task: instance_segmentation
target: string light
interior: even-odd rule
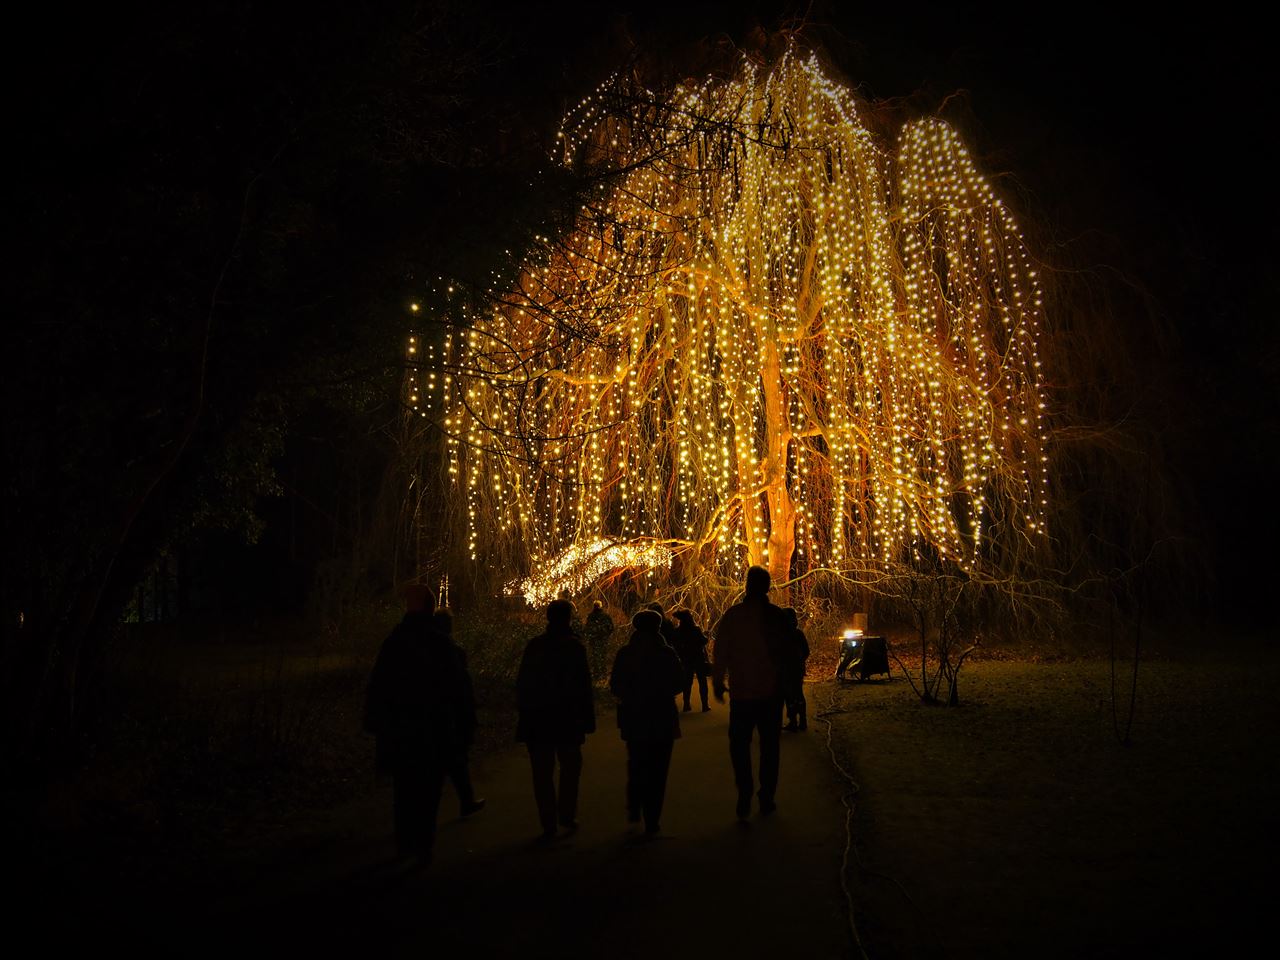
[[[967,569],[981,562],[991,540],[1017,545],[1045,533],[1047,425],[1037,346],[1044,297],[1015,220],[979,173],[955,130],[936,118],[906,124],[892,150],[872,135],[851,92],[825,75],[817,60],[792,50],[767,67],[744,58],[734,77],[686,83],[664,98],[615,76],[569,114],[557,142],[563,164],[607,172],[562,237],[537,237],[512,285],[443,345],[446,374],[412,386],[437,398],[449,440],[449,474],[465,513],[471,557],[512,557],[535,573],[510,585],[535,605],[624,567],[658,570],[679,556],[684,577],[740,577],[746,564],[762,564],[780,581],[812,568],[864,569],[930,551]]]

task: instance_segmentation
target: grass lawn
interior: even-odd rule
[[[1151,955],[1158,950],[1199,948],[1226,956],[1261,929],[1274,885],[1280,758],[1276,749],[1280,655],[1256,641],[1244,646],[1223,636],[1219,642],[1142,661],[1129,745],[1122,745],[1115,731],[1110,660],[1057,661],[977,660],[964,667],[958,709],[921,705],[899,672],[891,682],[814,683],[809,696],[811,714],[829,713],[833,746],[855,779],[855,866],[850,871],[864,939],[872,956],[1057,956],[1088,957]],[[1116,698],[1121,732],[1129,707],[1130,665],[1121,662],[1116,669]]]

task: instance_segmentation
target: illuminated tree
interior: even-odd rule
[[[682,85],[663,97],[617,76],[571,112],[561,134],[563,163],[597,175],[569,230],[534,244],[513,283],[444,343],[443,372],[413,381],[411,401],[437,412],[448,438],[448,468],[466,525],[468,554],[514,580],[532,604],[629,567],[667,567],[686,593],[740,579],[747,564],[761,564],[782,584],[820,570],[863,581],[923,557],[967,574],[1005,572],[1035,549],[1045,532],[1046,429],[1037,341],[1042,305],[1039,282],[1017,227],[949,125],[933,118],[907,124],[892,148],[878,140],[853,93],[828,77],[816,58],[790,50],[769,66],[744,58],[733,76]]]

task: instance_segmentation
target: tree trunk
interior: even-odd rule
[[[795,547],[795,508],[787,483],[787,458],[792,437],[776,341],[770,338],[765,345],[765,356],[761,374],[765,404],[765,450],[760,469],[766,485],[766,497],[769,510],[769,526],[767,566],[775,589],[774,601],[784,606],[789,603],[789,588],[775,586],[789,581],[791,563]]]

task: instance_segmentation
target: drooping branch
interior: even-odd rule
[[[562,135],[564,164],[600,171],[570,230],[534,244],[513,287],[498,292],[444,345],[444,377],[424,387],[420,402],[443,417],[450,470],[472,558],[511,558],[510,579],[578,555],[590,544],[673,543],[697,545],[699,576],[738,579],[749,562],[766,565],[780,584],[826,569],[860,575],[928,552],[966,572],[997,578],[1029,557],[1046,534],[1047,472],[1045,408],[1037,343],[1043,307],[1039,280],[1013,219],[976,169],[954,130],[936,119],[908,124],[892,149],[873,134],[854,95],[793,49],[769,66],[743,60],[735,76],[681,86],[663,96],[617,79],[571,113]]]

